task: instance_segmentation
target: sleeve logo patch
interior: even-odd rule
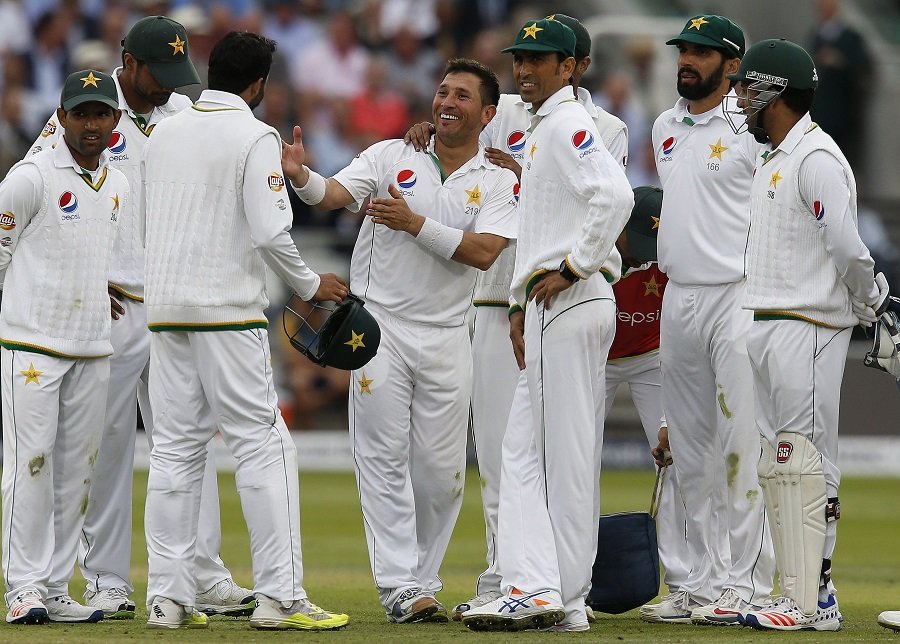
[[[3,212],[0,216],[0,229],[7,231],[14,229],[16,225],[15,220],[15,215],[11,212]]]
[[[588,130],[578,130],[572,137],[572,143],[575,148],[582,151],[589,149],[594,144],[594,137]]]
[[[674,148],[676,144],[676,139],[673,137],[669,137],[664,140],[661,147],[663,154],[667,155],[671,154],[671,153]]]
[[[526,134],[522,131],[517,130],[510,133],[507,139],[507,146],[510,151],[514,152],[518,152],[524,149],[526,142]]]
[[[816,200],[813,205],[814,214],[817,221],[821,221],[825,215],[825,209],[824,205],[820,201]]]
[[[268,178],[268,185],[269,189],[275,192],[279,192],[283,189],[285,185],[285,181],[281,174],[275,173],[271,173]]]
[[[57,128],[56,124],[53,120],[49,120],[45,125],[40,135],[45,138],[52,135],[56,132]]]

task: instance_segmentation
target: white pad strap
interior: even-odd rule
[[[776,557],[783,595],[794,600],[805,615],[814,615],[817,609],[819,584],[824,552],[826,527],[826,488],[821,454],[807,438],[794,432],[777,433],[777,443],[775,449],[763,438],[758,473],[763,491],[775,547]]]

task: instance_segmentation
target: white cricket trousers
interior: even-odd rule
[[[596,552],[598,524],[591,509],[599,506],[599,463],[605,412],[605,366],[615,327],[615,305],[611,287],[599,273],[588,280],[578,282],[552,299],[550,311],[532,301],[525,309],[525,345],[526,369],[520,374],[503,443],[499,517],[499,559],[503,593],[514,587],[526,593],[547,590],[558,596],[566,611],[565,625],[587,623],[583,604],[591,584],[591,571]]]
[[[486,531],[487,555],[487,567],[479,576],[476,587],[476,594],[500,590],[501,579],[496,553],[502,443],[520,371],[516,362],[509,334],[508,306],[475,306],[474,329],[472,341],[473,363],[472,422],[474,441],[481,484],[481,493]]]
[[[97,455],[106,401],[109,372],[109,358],[63,359],[36,353],[0,348],[3,414],[2,531],[2,562],[7,591],[5,597],[8,606],[22,588],[35,588],[45,599],[67,594]]]
[[[114,352],[110,359],[110,377],[105,419],[88,505],[79,545],[79,564],[89,591],[100,591],[115,587],[125,588],[128,595],[134,591],[130,571],[131,564],[133,467],[137,418],[136,400],[140,405],[147,438],[152,449],[152,415],[149,402],[148,383],[151,333],[147,327],[144,303],[125,298],[121,303],[125,310],[124,316],[112,321],[111,340]],[[221,538],[218,492],[215,461],[209,456],[205,470],[195,560],[195,570],[198,590],[205,591],[230,575],[219,557]]]
[[[444,327],[420,324],[400,319],[370,302],[366,306],[381,328],[381,342],[377,353],[366,366],[351,372],[349,415],[354,464],[371,566],[380,601],[388,613],[404,589],[419,587],[433,593],[443,588],[438,573],[461,506],[464,486],[467,431],[472,380],[471,344],[467,325]]]
[[[837,329],[823,327],[797,320],[768,320],[753,322],[747,341],[756,390],[757,423],[762,436],[771,437],[773,448],[777,445],[779,432],[791,432],[801,434],[811,442],[822,455],[827,497],[837,497],[841,475],[837,464],[840,394],[845,364],[852,332],[851,328]],[[827,521],[824,558],[831,558],[835,547],[837,521]]]
[[[652,351],[645,354],[609,361],[606,370],[606,411],[607,417],[619,386],[628,384],[633,403],[638,412],[648,443],[652,449],[658,445],[658,434],[663,413],[659,351]],[[677,592],[686,581],[691,570],[686,533],[686,524],[684,504],[677,486],[677,475],[671,466],[665,475],[656,521],[657,526],[659,559],[665,570],[664,580],[670,592]]]
[[[759,605],[770,597],[775,568],[774,553],[766,521],[764,503],[756,472],[759,455],[759,436],[754,419],[753,375],[745,344],[752,321],[752,312],[740,308],[744,283],[704,286],[683,286],[669,280],[663,299],[660,348],[663,398],[675,471],[685,507],[692,573],[681,588],[698,601],[709,603],[719,598],[724,588],[734,588],[744,600]]]
[[[201,490],[207,458],[207,445],[218,429],[237,462],[235,479],[249,533],[255,592],[282,602],[305,598],[300,541],[298,469],[295,447],[279,411],[272,375],[270,348],[266,329],[252,329],[243,331],[167,332],[152,333],[151,342],[149,394],[154,416],[154,444],[151,452],[145,520],[149,568],[147,598],[148,607],[156,597],[164,597],[186,606],[194,606],[197,589],[194,568]]]

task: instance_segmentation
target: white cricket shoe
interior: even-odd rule
[[[256,598],[252,590],[239,586],[229,577],[215,584],[212,588],[197,594],[195,602],[195,609],[209,616],[220,615],[232,617],[239,617],[251,615],[256,607]]]
[[[282,603],[263,595],[258,595],[255,609],[250,619],[250,626],[255,629],[272,630],[331,630],[344,627],[349,622],[349,617],[345,614],[329,612],[312,603],[307,599],[296,600],[287,607]]]
[[[900,631],[900,611],[884,611],[878,615],[878,623],[884,627],[896,631]]]
[[[87,590],[84,594],[85,601],[87,606],[102,610],[104,615],[104,619],[135,619],[136,604],[129,599],[125,588],[115,587],[97,591]]]
[[[191,607],[186,607],[166,598],[156,597],[149,608],[149,618],[146,624],[147,628],[162,629],[175,629],[182,628],[195,629],[208,628],[209,617]]]
[[[19,592],[9,605],[9,610],[6,616],[6,622],[13,624],[20,624],[24,625],[39,624],[46,624],[49,620],[48,611],[38,591],[32,588],[25,588]]]
[[[541,629],[553,626],[565,618],[565,611],[560,603],[546,598],[550,593],[549,589],[528,594],[514,587],[508,593],[482,606],[462,613],[462,621],[465,626],[475,631],[516,631],[530,629]]]
[[[89,606],[85,606],[75,601],[68,595],[62,595],[54,597],[48,598],[45,604],[50,622],[83,623],[94,623],[103,619],[104,614],[102,610]]]
[[[843,619],[834,595],[829,595],[828,600],[824,602],[819,600],[816,613],[811,616],[805,615],[799,608],[793,598],[781,597],[770,606],[757,610],[748,611],[743,614],[744,624],[753,628],[792,631],[800,630],[833,631],[841,630]]]
[[[461,621],[462,615],[466,611],[483,606],[488,603],[502,596],[502,593],[498,590],[491,590],[479,594],[464,602],[457,604],[453,609],[451,618],[455,621]]]
[[[691,623],[705,625],[742,625],[742,614],[749,610],[760,610],[761,608],[743,600],[733,588],[727,588],[717,600],[709,604],[694,609],[691,613]]]
[[[696,601],[685,591],[677,591],[661,598],[660,602],[656,604],[646,604],[641,607],[639,613],[641,619],[648,622],[657,623],[691,623],[691,616],[694,609],[702,607],[700,603]]]
[[[589,623],[594,623],[597,621],[594,611],[591,607],[586,604],[585,609],[586,616]]]

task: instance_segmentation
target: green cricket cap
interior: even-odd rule
[[[154,79],[163,87],[174,88],[200,83],[200,79],[189,56],[188,36],[185,29],[181,24],[163,16],[149,16],[137,21],[122,41],[123,50],[131,54],[138,60],[147,64]]]
[[[586,28],[580,21],[573,17],[563,14],[556,13],[546,17],[547,20],[555,20],[561,22],[570,28],[576,36],[576,42],[574,50],[574,57],[579,61],[590,55],[592,43],[591,38]]]
[[[741,58],[745,51],[745,40],[743,30],[729,19],[718,15],[705,14],[695,16],[687,21],[680,35],[667,41],[666,45],[675,45],[686,42],[714,48],[721,51],[731,58]]]
[[[60,106],[67,112],[79,105],[88,102],[99,102],[119,110],[119,98],[115,83],[110,75],[96,70],[87,69],[70,74],[66,79],[61,93]]]
[[[660,188],[653,186],[641,186],[633,189],[634,197],[634,205],[629,219],[625,226],[629,253],[639,261],[657,261],[657,236],[661,212],[663,192]]]
[[[575,34],[570,27],[559,21],[545,18],[540,20],[527,22],[517,34],[515,44],[502,50],[503,53],[518,51],[559,52],[568,57],[573,57],[576,44]]]

